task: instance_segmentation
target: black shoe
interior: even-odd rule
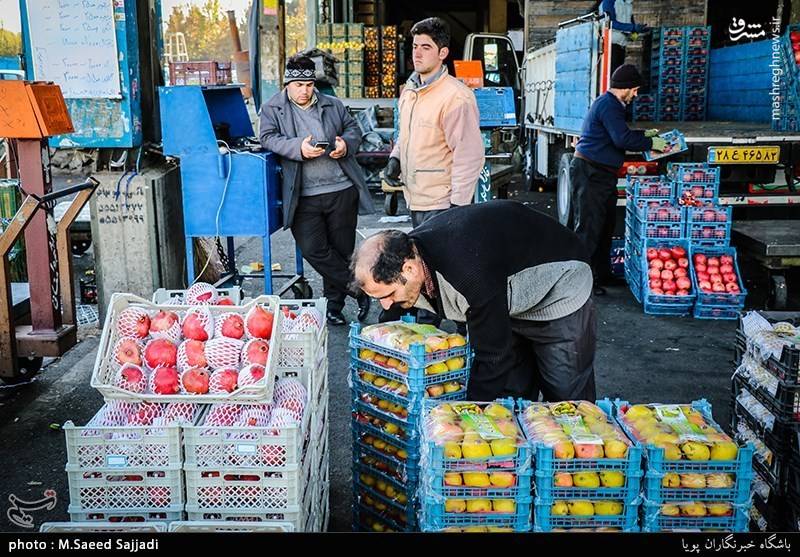
[[[328,310],[326,314],[327,321],[329,325],[339,326],[347,324],[347,322],[344,316],[340,310]]]
[[[604,296],[608,293],[607,292],[605,288],[601,286],[595,286],[593,292],[595,296]]]
[[[368,316],[371,305],[371,301],[370,297],[363,293],[357,297],[357,301],[359,310],[357,314],[358,321],[361,322],[365,321]]]

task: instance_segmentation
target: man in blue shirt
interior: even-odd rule
[[[610,89],[595,100],[584,120],[581,133],[570,168],[570,177],[573,188],[572,202],[574,230],[583,241],[591,255],[591,261],[595,279],[595,295],[606,294],[601,284],[610,277],[610,255],[611,239],[616,223],[617,173],[623,164],[626,151],[664,150],[667,141],[657,136],[657,130],[630,130],[625,120],[626,107],[637,95],[643,79],[634,65],[622,65],[612,75]]]
[[[638,40],[638,34],[645,32],[648,28],[642,24],[635,23],[633,15],[633,0],[602,0],[600,6],[600,12],[606,14],[611,19],[612,35],[611,60],[610,72],[612,73],[625,62],[626,48],[629,40]]]

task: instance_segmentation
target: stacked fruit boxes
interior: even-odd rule
[[[312,499],[322,481],[314,475],[325,469],[321,425],[315,438],[309,434],[327,407],[327,336],[324,321],[324,299],[281,309],[277,298],[265,295],[240,306],[208,284],[199,283],[161,306],[124,293],[112,296],[91,381],[108,402],[86,427],[65,426],[71,499],[70,512],[73,520],[145,520],[180,521],[185,509],[190,519],[279,521],[297,530],[312,528],[313,509],[325,510]]]
[[[465,399],[471,357],[469,345],[461,335],[449,335],[429,325],[418,325],[409,320],[361,328],[358,324],[351,325],[350,338],[351,359],[350,374],[353,410],[353,480],[354,484],[353,529],[381,532],[388,531],[413,531],[417,529],[417,484],[420,478],[420,448],[419,425],[424,400],[455,401]]]
[[[359,23],[351,23],[347,25],[347,43],[348,47],[346,51],[346,72],[345,72],[349,98],[358,99],[363,98],[364,92],[364,25]]]
[[[531,469],[530,450],[514,417],[514,403],[510,398],[489,403],[425,401],[421,427],[422,443],[420,493],[420,522],[422,530],[428,532],[524,532],[530,530],[531,490]]]
[[[686,54],[684,60],[684,79],[682,115],[682,120],[691,121],[701,121],[706,119],[706,113],[708,78],[710,59],[710,45],[711,31],[710,27],[686,27],[685,32]]]
[[[800,50],[800,25],[794,24],[788,26],[786,31],[780,40],[781,47],[780,52],[780,64],[782,72],[780,84],[780,96],[777,100],[780,110],[779,118],[772,118],[772,128],[779,131],[800,131],[800,55],[796,55]]]
[[[753,477],[752,462],[754,447],[750,444],[739,446],[714,422],[709,404],[704,399],[681,405],[665,405],[661,404],[631,405],[626,401],[614,400],[617,421],[631,438],[644,449],[644,498],[641,527],[644,532],[658,532],[682,530],[721,530],[733,532],[747,531],[750,502],[750,488]]]
[[[677,121],[681,119],[682,111],[683,85],[685,76],[684,60],[686,41],[685,29],[681,27],[664,27],[653,30],[651,54],[651,92],[657,97],[657,121]]]
[[[393,98],[397,96],[398,54],[398,34],[397,27],[393,26],[381,26],[381,97],[386,98]]]
[[[652,94],[641,94],[634,99],[633,106],[633,121],[655,121],[657,117],[657,96]]]
[[[379,28],[374,26],[365,26],[364,31],[364,94],[365,98],[379,98],[382,72],[382,66],[380,50]]]
[[[534,531],[546,532],[582,529],[605,531],[638,531],[638,519],[642,473],[641,466],[642,449],[632,443],[615,422],[612,405],[608,399],[594,404],[586,401],[553,403],[549,404],[519,400],[519,420],[533,451],[534,484],[536,496],[533,526]]]
[[[761,531],[797,530],[797,523],[791,519],[800,459],[798,436],[800,428],[800,314],[785,312],[753,312],[740,318],[736,339],[736,353],[737,369],[733,376],[732,429],[738,440],[751,443],[755,446],[754,466],[756,474],[753,493],[752,525]]]

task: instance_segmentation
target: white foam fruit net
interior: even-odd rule
[[[214,337],[224,337],[242,340],[245,338],[244,319],[241,314],[229,312],[218,316],[215,322]]]
[[[151,325],[150,336],[154,339],[167,339],[176,344],[180,340],[182,332],[181,331],[181,320],[176,312],[164,311],[163,310],[151,317]],[[166,329],[156,331],[152,329],[154,320],[156,320],[159,316],[163,316],[166,314],[174,317],[174,322]]]
[[[214,305],[217,303],[219,296],[216,288],[210,284],[201,282],[198,282],[189,287],[185,293],[184,298],[187,305],[200,305],[207,304]]]
[[[147,390],[149,381],[149,375],[143,367],[134,364],[126,363],[118,370],[115,383],[116,386],[124,390],[132,393],[141,394]]]
[[[209,392],[213,394],[220,394],[233,392],[238,386],[238,380],[239,372],[236,368],[230,367],[225,368],[219,368],[211,374],[209,385]]]
[[[208,362],[208,367],[213,370],[225,367],[239,367],[240,363],[240,356],[244,343],[240,340],[225,338],[215,338],[207,342],[205,348],[206,357]]]
[[[116,326],[117,332],[120,337],[137,338],[141,339],[147,337],[149,333],[150,321],[149,315],[144,309],[136,307],[129,307],[120,312],[118,317]]]
[[[215,329],[213,316],[207,306],[203,306],[189,309],[184,316],[181,323],[183,338],[204,341],[214,337]]]
[[[246,366],[240,371],[238,379],[239,387],[244,387],[254,385],[265,380],[266,372],[264,366],[256,364],[251,364]]]
[[[184,371],[190,368],[195,367],[208,368],[208,363],[205,354],[205,343],[201,341],[189,340],[185,340],[179,345],[177,353],[177,362],[179,371]]]
[[[263,339],[251,339],[245,343],[242,349],[241,360],[243,365],[256,364],[265,366],[268,358],[270,346],[268,341]]]

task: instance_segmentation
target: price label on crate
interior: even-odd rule
[[[111,468],[123,468],[127,467],[128,463],[128,457],[125,455],[106,455],[106,467]]]
[[[563,415],[555,417],[555,421],[561,426],[563,430],[571,439],[575,444],[583,444],[602,445],[603,441],[600,437],[592,433],[585,424],[582,416],[576,415]]]
[[[698,426],[688,421],[678,405],[660,405],[655,407],[655,411],[661,422],[669,425],[678,436],[681,442],[689,441],[706,442],[708,437],[700,430]]]
[[[506,437],[495,425],[490,419],[480,413],[480,408],[474,404],[466,403],[468,404],[454,404],[453,408],[463,421],[476,431],[483,440],[490,440],[503,439]]]
[[[257,445],[253,444],[237,444],[237,453],[241,456],[251,456],[256,454],[257,450]]]

